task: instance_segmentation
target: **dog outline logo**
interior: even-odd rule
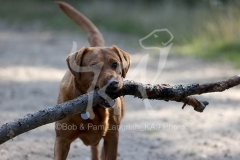
[[[146,50],[159,50],[159,60],[156,74],[155,75],[155,76],[151,82],[151,84],[154,84],[157,79],[165,66],[167,60],[168,54],[173,44],[173,42],[172,42],[174,38],[173,34],[167,29],[166,28],[164,29],[156,29],[151,32],[146,36],[140,39],[139,38],[139,43],[142,48]],[[158,46],[147,46],[143,45],[143,42],[148,39],[150,38],[155,39],[160,37],[159,33],[161,33],[162,32],[166,32],[170,35],[170,39],[166,42],[162,42],[163,48]],[[142,71],[141,76],[141,80],[145,80],[146,74],[147,64],[146,64],[148,60],[147,59],[149,58],[149,54],[148,54],[144,56],[140,62],[143,64],[138,64],[138,66],[143,66],[141,67],[145,68],[145,71]],[[149,115],[154,116],[155,114],[154,110],[150,103],[149,99],[144,99],[143,101],[147,112]],[[144,92],[142,93],[141,91],[142,96],[146,95],[146,93]]]
[[[171,32],[167,29],[156,29],[154,30],[146,36],[140,39],[139,38],[139,42],[142,48],[147,49],[162,49],[159,47],[155,47],[157,46],[152,47],[148,47],[144,46],[142,42],[147,39],[151,38],[151,36],[154,36],[154,38],[158,38],[159,37],[158,33],[162,32],[166,32],[170,35],[170,39],[166,42],[164,42],[166,43],[162,42],[162,45],[167,46],[174,38],[174,37]]]

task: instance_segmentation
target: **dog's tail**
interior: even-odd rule
[[[64,12],[87,34],[89,43],[93,47],[98,46],[102,46],[106,45],[103,43],[105,43],[102,35],[94,24],[86,17],[70,5],[64,2],[56,1],[58,2],[56,2],[60,9]]]

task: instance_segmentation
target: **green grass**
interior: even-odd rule
[[[186,153],[185,156],[186,157],[195,157],[197,154],[194,152],[188,152],[190,153]]]
[[[212,61],[227,61],[225,60],[232,62],[233,66],[237,68],[240,68],[240,43],[238,42],[232,41],[234,42],[222,42],[208,43],[204,43],[204,42],[199,40],[199,41],[191,43],[182,46],[178,46],[174,49],[179,53],[183,55],[194,56],[195,56],[208,59]]]
[[[190,8],[184,5],[175,4],[175,1],[170,1],[170,3],[165,3],[157,1],[151,1],[151,4],[146,1],[112,1],[108,0],[102,1],[91,0],[87,1],[81,1],[67,0],[67,2],[73,5],[93,21],[100,30],[104,30],[121,33],[127,39],[129,35],[134,36],[140,39],[148,34],[155,29],[160,29],[167,28],[174,36],[174,52],[184,55],[188,55],[201,57],[215,61],[227,60],[232,62],[236,68],[240,68],[239,57],[240,59],[240,28],[240,8],[236,5],[222,6],[224,5],[212,6],[207,6],[204,4]],[[37,24],[41,29],[58,30],[66,30],[81,33],[76,25],[56,6],[52,0],[25,0],[17,1],[11,0],[5,1],[1,0],[2,2],[0,6],[0,20],[7,23],[9,25],[14,25],[20,28],[24,28],[33,26]],[[162,34],[160,39],[157,41],[148,41],[149,44],[157,45],[168,39],[167,35]]]
[[[77,29],[77,27],[68,19],[64,20],[63,17],[64,15],[61,16],[61,11],[55,6],[54,1],[50,1],[42,0],[44,1],[30,0],[26,0],[16,1],[11,0],[7,1],[4,1],[3,5],[0,6],[0,10],[1,20],[5,21],[6,22],[10,25],[16,25],[20,28],[22,27],[31,26],[37,23],[41,27],[44,29],[61,29],[68,28],[69,30],[73,29]]]
[[[232,62],[236,68],[240,68],[240,44],[235,42],[221,42],[223,43],[216,44],[216,46],[210,48],[210,54],[205,56],[208,57],[215,60],[221,59],[219,60],[226,60],[226,59]]]

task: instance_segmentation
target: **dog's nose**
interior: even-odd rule
[[[107,85],[109,86],[106,88],[112,91],[114,91],[118,89],[119,81],[115,79],[110,79],[108,80],[107,81]]]

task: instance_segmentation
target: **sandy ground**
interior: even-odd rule
[[[174,102],[154,101],[149,101],[153,109],[153,114],[149,115],[145,108],[144,101],[127,96],[126,99],[126,113],[120,133],[119,150],[118,160],[125,160],[216,160],[237,160],[240,156],[240,87],[236,87],[223,93],[205,94],[198,99],[207,100],[210,104],[203,113],[196,112],[190,107],[186,107],[183,111],[181,108],[182,104]],[[22,31],[12,28],[2,27],[0,31],[0,125],[17,118],[55,104],[57,96],[59,83],[67,68],[65,61],[66,56],[69,54],[72,47],[72,41],[76,41],[79,47],[87,44],[85,37],[71,34],[37,30],[37,31],[26,30]],[[201,60],[170,55],[163,71],[158,78],[155,83],[182,84],[197,82],[211,82],[224,79],[240,73],[240,70],[235,70],[227,63],[211,63]],[[18,136],[0,146],[0,160],[27,160],[31,159],[48,160],[53,158],[53,147],[55,134],[53,124],[49,124]],[[142,70],[136,67],[142,56],[148,53],[139,46],[134,49],[127,47],[123,40],[119,40],[115,35],[106,35],[108,42],[112,42],[118,45],[132,55],[132,65],[127,77]],[[70,160],[81,159],[86,160],[90,160],[90,151],[89,147],[84,146],[80,140],[76,140],[72,145],[68,158]],[[149,60],[145,82],[149,83],[154,78],[158,61],[157,57],[150,55],[153,59]],[[137,81],[144,81],[138,73],[135,77],[130,77]],[[133,39],[137,42],[139,39]]]

